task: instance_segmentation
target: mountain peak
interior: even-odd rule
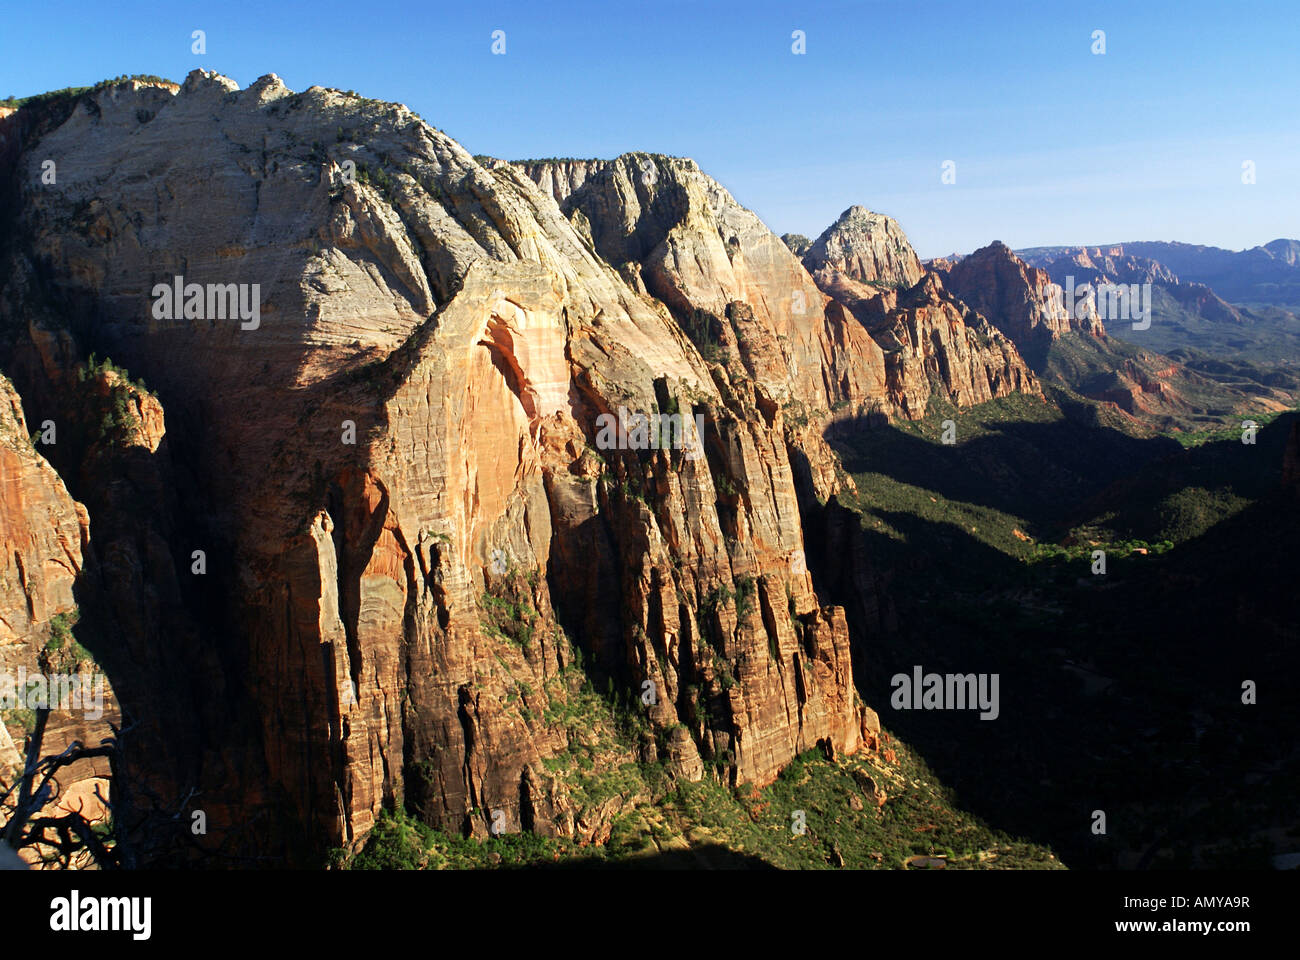
[[[1263,245],[1263,249],[1275,258],[1289,265],[1296,265],[1300,260],[1300,241],[1294,239],[1280,238]]]
[[[1054,339],[1071,330],[1087,332],[1097,337],[1104,336],[1104,326],[1093,309],[1082,317],[1073,316],[1060,299],[1060,291],[1044,270],[1030,265],[1001,241],[994,241],[941,271],[948,289],[986,317],[1024,351],[1038,338]]]
[[[837,220],[814,241],[804,256],[804,266],[815,275],[820,271],[838,272],[853,281],[889,287],[911,287],[921,278],[923,271],[920,262],[901,227],[893,218],[871,211],[859,204],[846,209]]]

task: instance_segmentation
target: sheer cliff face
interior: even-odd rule
[[[78,338],[146,379],[163,404],[167,441],[129,461],[141,505],[103,496],[90,504],[90,530],[123,547],[103,579],[106,659],[141,663],[120,693],[187,762],[154,772],[200,786],[215,836],[273,810],[287,825],[260,828],[282,838],[300,824],[313,848],[360,839],[385,803],[406,797],[431,824],[483,833],[503,810],[505,828],[600,837],[616,807],[574,801],[542,762],[582,733],[554,718],[572,690],[577,651],[595,677],[644,700],[654,731],[642,754],[666,748],[676,775],[697,779],[707,763],[733,782],[767,782],[795,753],[828,739],[838,751],[857,749],[863,719],[853,691],[844,611],[820,604],[806,569],[794,473],[783,435],[782,405],[867,404],[886,395],[883,354],[846,310],[822,294],[787,248],[687,161],[666,161],[649,187],[631,161],[537,172],[474,158],[405,109],[317,88],[295,95],[270,76],[241,92],[229,79],[195,71],[178,92],[129,84],[96,93],[22,149],[13,172],[22,187],[17,227],[31,255],[16,255],[7,323],[27,330],[9,354],[42,416],[71,417],[56,386],[71,364],[20,311],[62,312]],[[597,417],[677,412],[703,427],[699,451],[603,448]],[[237,284],[260,305],[255,317],[158,306],[178,276],[187,284]],[[832,484],[830,451],[808,442],[804,468]],[[117,461],[86,457],[70,469],[104,481]],[[57,158],[58,183],[37,189],[43,158]],[[700,355],[716,347],[742,363],[709,365]],[[184,707],[148,692],[179,684]],[[613,177],[623,192],[587,191],[599,177]],[[688,315],[701,325],[694,344],[678,323]]]
[[[995,242],[961,259],[939,273],[948,289],[988,319],[1024,352],[1034,343],[1053,340],[1065,333],[1076,332],[1104,338],[1106,331],[1091,298],[1077,303],[1073,311],[1067,310],[1060,287],[1051,280],[1046,271],[1029,266],[1002,243]]]
[[[1039,383],[1011,340],[946,290],[937,274],[927,272],[915,286],[898,294],[883,293],[859,309],[872,336],[884,349],[891,402],[908,417],[923,417],[930,395],[939,394],[960,408],[1015,393],[1040,394]]]
[[[785,243],[690,160],[635,153],[609,161],[526,161],[516,165],[554,198],[603,259],[619,268],[631,283],[664,303],[707,356],[738,360],[766,396],[780,405],[795,400],[823,413],[832,407],[877,408],[887,402],[882,351],[840,304],[823,293]]]
[[[85,507],[73,500],[54,468],[42,457],[28,435],[42,431],[26,422],[19,396],[8,379],[0,375],[0,696],[9,708],[0,720],[0,775],[22,764],[27,699],[15,709],[13,696],[29,693],[22,680],[51,674],[75,680],[75,689],[56,682],[46,696],[69,697],[71,688],[78,692],[74,710],[66,701],[51,714],[43,742],[46,753],[60,753],[75,741],[94,744],[113,733],[108,723],[121,724],[111,689],[93,663],[76,660],[65,636],[52,637],[51,621],[75,622],[77,609],[75,588],[85,569],[89,543],[89,519]],[[60,802],[84,802],[88,817],[96,818],[99,805],[93,793],[94,779],[108,774],[107,760],[98,759],[69,775],[61,774]],[[77,775],[89,781],[81,790],[73,781]],[[46,815],[57,815],[54,802],[47,805]],[[51,640],[66,647],[53,650]]]
[[[0,474],[6,481],[0,489],[0,614],[0,648],[44,641],[38,628],[56,615],[69,612],[75,605],[73,588],[83,566],[83,548],[90,532],[84,507],[72,500],[59,476],[32,445],[19,397],[7,378],[0,377]]]

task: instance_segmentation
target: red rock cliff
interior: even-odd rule
[[[599,838],[616,808],[575,797],[544,763],[585,733],[559,718],[574,695],[575,658],[616,692],[656,691],[643,759],[666,750],[674,775],[765,783],[796,753],[825,740],[842,752],[857,749],[864,717],[854,691],[844,611],[821,604],[803,561],[805,546],[782,405],[869,404],[885,395],[882,354],[845,310],[820,293],[794,256],[701,177],[650,202],[688,213],[631,265],[603,244],[599,216],[584,223],[513,165],[476,159],[404,108],[316,88],[294,95],[272,75],[241,91],[231,80],[196,70],[178,91],[122,85],[89,95],[18,154],[15,178],[29,184],[42,156],[59,157],[58,185],[23,193],[16,226],[30,241],[31,259],[16,254],[5,329],[25,327],[16,313],[38,311],[80,343],[54,353],[30,324],[8,352],[34,400],[55,418],[75,419],[60,382],[91,343],[149,383],[166,411],[166,442],[81,448],[62,468],[91,489],[90,530],[109,552],[98,575],[103,652],[155,732],[154,777],[200,786],[214,836],[231,840],[257,829],[300,852],[361,840],[384,805],[406,800],[431,824],[483,833],[501,809],[508,827]],[[676,411],[704,425],[698,450],[600,449],[598,416]],[[256,287],[256,317],[159,309],[159,293],[179,277],[189,284]],[[832,455],[809,438],[802,468],[833,488]],[[693,340],[679,323],[688,311],[716,335]]]

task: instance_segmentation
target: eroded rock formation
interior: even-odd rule
[[[112,734],[111,723],[121,723],[110,684],[72,637],[78,614],[77,588],[89,556],[89,518],[85,507],[72,499],[58,474],[28,437],[43,431],[29,429],[19,397],[7,378],[0,376],[0,706],[0,775],[9,783],[23,763],[24,738],[30,731],[37,705],[52,708],[42,743],[42,755],[60,754],[76,741],[93,746]],[[89,820],[99,820],[103,809],[93,792],[96,785],[107,791],[108,761],[95,758],[60,776],[56,794],[43,812],[51,816],[60,802],[69,809],[83,808]]]
[[[851,307],[858,301],[870,299],[884,289],[908,289],[922,278],[923,269],[905,234],[894,219],[856,205],[849,208],[817,238],[801,258],[820,288]]]
[[[1012,342],[986,320],[947,292],[937,274],[928,271],[914,287],[900,293],[884,292],[858,307],[873,338],[884,349],[891,404],[912,419],[924,415],[929,398],[936,393],[961,408],[1013,393],[1039,393],[1037,380]]]
[[[1083,297],[1069,309],[1060,289],[1043,270],[1029,266],[1003,243],[995,241],[939,271],[948,289],[974,309],[986,317],[1024,352],[1072,331],[1104,339],[1105,327],[1097,312],[1094,298]]]
[[[241,91],[230,79],[196,70],[178,91],[132,83],[97,91],[24,130],[9,178],[16,195],[4,313],[5,363],[32,408],[75,433],[56,465],[86,497],[99,568],[80,577],[96,654],[114,673],[125,710],[150,731],[149,774],[159,788],[197,789],[213,835],[224,843],[255,835],[292,859],[362,839],[383,806],[404,801],[431,824],[483,834],[503,811],[505,827],[600,839],[619,804],[584,802],[546,763],[588,733],[567,714],[585,680],[646,705],[649,732],[639,760],[665,755],[673,775],[765,783],[796,753],[824,741],[843,753],[858,749],[865,716],[854,692],[844,611],[822,604],[807,573],[796,473],[827,496],[841,481],[817,427],[836,406],[870,407],[887,397],[883,354],[844,307],[822,294],[787,248],[689,161],[668,161],[643,197],[643,167],[631,160],[537,172],[474,157],[404,108],[317,88],[295,95],[271,75]],[[597,418],[621,409],[702,423],[700,450],[598,447]],[[93,437],[78,423],[78,403],[99,388],[76,378],[92,348],[150,384],[128,388],[108,374],[91,378],[129,408],[121,429]],[[257,299],[257,317],[211,309],[230,286]],[[199,285],[195,309],[158,307],[175,283]],[[58,158],[58,184],[33,191],[44,157]],[[629,188],[619,204],[602,191],[582,189],[602,176]],[[787,432],[785,409],[813,412]]]
[[[895,220],[854,205],[826,230],[803,256],[803,262],[822,291],[850,309],[883,352],[886,374],[887,409],[893,414],[912,419],[923,417],[930,397],[940,395],[960,408],[1016,392],[1039,393],[1037,381],[1013,343],[946,289],[938,273],[924,270],[905,235]]]

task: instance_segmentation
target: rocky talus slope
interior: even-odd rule
[[[807,569],[796,474],[824,497],[842,481],[817,428],[836,408],[875,409],[889,404],[883,353],[846,309],[823,294],[785,246],[687,160],[660,165],[647,194],[639,161],[537,171],[474,157],[405,108],[317,87],[296,95],[270,75],[242,91],[230,79],[196,70],[178,90],[134,82],[98,90],[24,119],[4,174],[8,225],[0,361],[17,386],[28,421],[66,424],[68,437],[48,457],[89,513],[89,539],[41,457],[27,453],[19,466],[57,510],[36,540],[80,545],[92,559],[52,580],[59,604],[78,594],[82,638],[112,675],[125,713],[139,722],[137,763],[162,795],[197,790],[215,847],[301,859],[363,838],[383,806],[402,801],[435,826],[482,835],[494,825],[599,840],[623,800],[583,801],[548,763],[583,735],[562,716],[585,680],[644,706],[648,730],[633,761],[663,760],[674,777],[763,783],[813,744],[852,753],[871,719],[854,692],[845,612],[820,600]],[[599,447],[597,417],[620,411],[699,417],[700,451]],[[159,292],[180,277],[184,284],[257,286],[257,317],[159,307]],[[6,585],[4,619],[32,628],[49,614]],[[97,433],[79,412],[97,395],[122,416]],[[149,389],[87,367],[89,352],[108,355]],[[58,183],[38,188],[42,159],[57,158]],[[632,191],[582,191],[601,176]]]

